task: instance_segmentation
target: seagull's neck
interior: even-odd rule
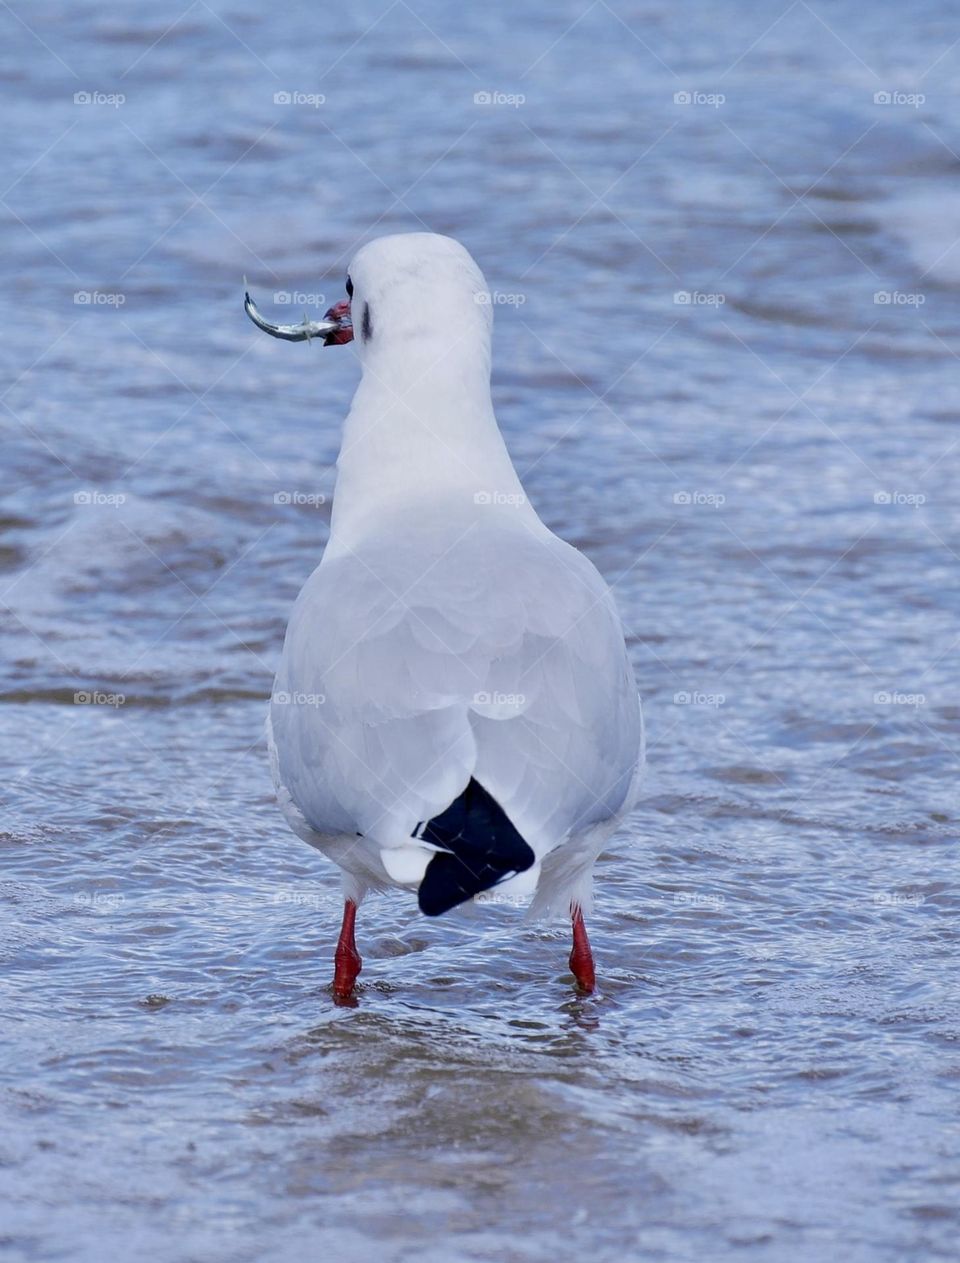
[[[410,356],[383,354],[369,357],[344,428],[331,525],[332,535],[347,540],[361,537],[373,516],[382,517],[383,512],[460,500],[466,510],[493,502],[515,505],[520,513],[531,513],[495,419],[491,400],[489,350],[454,345],[432,356],[429,346]]]

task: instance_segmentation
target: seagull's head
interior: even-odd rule
[[[361,248],[351,262],[346,281],[355,342],[362,359],[379,352],[417,355],[417,349],[430,343],[430,352],[439,355],[461,342],[475,348],[478,337],[488,341],[492,321],[490,296],[482,273],[466,249],[452,238],[432,233],[410,233],[379,238]]]
[[[432,233],[411,233],[381,237],[362,247],[350,263],[345,283],[346,297],[329,308],[322,320],[289,326],[272,325],[261,318],[248,294],[245,308],[258,327],[285,340],[321,339],[326,347],[353,341],[362,360],[391,354],[406,359],[443,359],[460,346],[475,354],[482,349],[488,357],[492,314],[490,295],[482,273],[466,249],[452,238]]]

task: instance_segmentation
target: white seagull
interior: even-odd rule
[[[328,546],[292,610],[270,706],[268,733],[272,771],[280,806],[291,829],[341,867],[345,908],[335,959],[334,995],[350,998],[362,964],[355,942],[356,910],[367,891],[394,887],[416,892],[421,912],[434,917],[470,899],[517,901],[532,894],[529,915],[569,914],[573,927],[572,974],[585,993],[595,986],[594,964],[582,913],[591,906],[593,865],[604,843],[635,803],[643,757],[642,712],[612,594],[591,562],[543,525],[524,493],[495,420],[490,393],[492,302],[481,271],[460,243],[438,234],[412,233],[377,239],[357,252],[346,279],[347,296],[320,320],[285,326],[267,323],[246,295],[246,311],[261,329],[290,341],[321,337],[325,345],[354,341],[364,371],[343,430]]]

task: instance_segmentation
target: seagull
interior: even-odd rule
[[[362,963],[355,941],[356,910],[368,891],[398,888],[415,894],[421,913],[434,918],[467,901],[527,903],[530,917],[570,916],[573,940],[569,966],[581,993],[595,989],[595,966],[583,916],[592,906],[592,872],[601,848],[635,803],[645,754],[641,707],[612,593],[590,560],[543,524],[524,493],[495,419],[490,390],[493,303],[482,273],[462,244],[440,234],[410,233],[379,238],[361,248],[348,267],[346,295],[319,320],[273,326],[245,293],[245,309],[260,329],[283,340],[355,345],[363,373],[344,425],[327,547],[291,613],[269,708],[268,747],[278,802],[291,830],[341,869],[344,911],[335,957],[333,993],[338,1002],[351,999]]]

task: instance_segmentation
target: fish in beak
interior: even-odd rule
[[[319,337],[325,346],[343,344],[353,340],[353,332],[349,300],[338,302],[328,309],[322,320],[310,320],[305,313],[303,319],[299,324],[274,324],[263,318],[250,295],[245,278],[244,308],[248,316],[257,327],[276,338],[289,341],[308,341]]]

